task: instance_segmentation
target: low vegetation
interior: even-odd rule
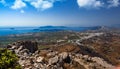
[[[1,48],[0,49],[0,69],[21,69],[21,67],[17,62],[18,58],[14,53],[9,50]]]

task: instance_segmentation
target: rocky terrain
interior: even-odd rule
[[[15,42],[11,44],[8,45],[7,48],[15,53],[16,53],[19,58],[18,64],[19,63],[22,67],[24,69],[115,69],[116,66],[119,65],[120,62],[119,59],[120,52],[119,51],[120,43],[119,45],[120,38],[119,34],[103,33],[87,33],[83,38],[74,40],[75,41],[70,41],[73,43],[65,43],[57,46],[55,45],[49,48],[41,49],[38,48],[38,43],[34,41],[21,41]],[[79,33],[78,35],[80,36]]]
[[[96,52],[103,58],[110,63],[114,65],[119,65],[120,63],[120,49],[119,51],[120,47],[120,35],[118,34],[106,33],[108,34],[102,34],[104,35],[94,37],[86,40],[81,41],[82,44],[87,47],[88,46],[92,49],[93,49],[94,52]],[[90,55],[92,55],[91,53]]]

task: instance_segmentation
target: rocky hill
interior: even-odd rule
[[[18,62],[21,66],[24,69],[117,69],[118,66],[119,68],[120,60],[120,50],[119,52],[120,46],[120,34],[118,33],[114,33],[108,32],[110,33],[101,32],[97,33],[93,32],[85,32],[81,33],[77,32],[78,33],[69,33],[69,35],[74,35],[79,38],[73,38],[71,39],[67,38],[63,38],[59,33],[59,39],[54,40],[57,42],[53,43],[53,42],[51,43],[35,41],[29,40],[23,40],[12,43],[7,46],[7,49],[11,50],[11,51],[17,55],[19,59]],[[50,37],[51,35],[51,39],[52,37],[52,33],[51,33]],[[60,39],[60,37],[62,38],[64,39]],[[65,39],[66,41],[63,40]],[[44,47],[47,46],[49,47]]]
[[[80,47],[76,45],[75,47],[72,45],[65,45],[64,47],[62,46],[58,47],[58,49],[52,50],[53,49],[43,50],[38,50],[37,45],[37,43],[32,41],[20,41],[9,45],[8,46],[7,48],[12,51],[16,53],[18,55],[19,59],[19,61],[18,61],[20,65],[21,65],[23,69],[110,69],[114,68],[114,66],[110,64],[103,59],[99,57],[95,57],[94,55],[94,57],[87,55],[81,54],[83,53],[78,53],[80,49],[79,49]],[[63,48],[65,49],[62,49]]]

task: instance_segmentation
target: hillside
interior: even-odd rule
[[[31,69],[38,68],[43,69],[47,68],[45,69],[113,69],[120,64],[120,54],[119,50],[120,46],[119,41],[120,43],[120,36],[117,31],[117,33],[113,32],[114,33],[108,32],[110,33],[101,32],[97,33],[99,32],[94,33],[92,32],[80,32],[64,31],[64,35],[60,32],[53,32],[48,34],[44,33],[41,34],[41,36],[38,36],[36,34],[36,38],[40,37],[35,42],[35,39],[25,40],[20,40],[17,42],[10,43],[7,47],[10,50],[16,53],[19,58],[19,63],[22,67],[24,69],[28,68]],[[31,34],[34,35],[32,38],[35,38],[35,34]],[[23,37],[23,35],[19,36],[15,36],[18,37]],[[36,33],[38,34],[40,35],[40,33]],[[44,36],[46,37],[43,37]]]

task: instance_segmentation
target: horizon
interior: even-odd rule
[[[111,26],[115,27],[113,26],[119,26],[120,28],[120,24],[115,24],[111,25],[101,25],[89,26],[69,26],[57,25],[47,25],[37,26],[0,26],[0,28],[10,28],[8,27],[12,28],[13,27],[13,28],[18,27],[45,27],[49,26],[54,27],[103,27],[101,26],[106,27],[113,27]]]
[[[120,0],[85,0],[33,0],[10,0],[12,1],[6,0],[0,0],[0,16],[0,27],[11,26],[49,26],[47,25],[56,26],[106,26],[120,24]]]

